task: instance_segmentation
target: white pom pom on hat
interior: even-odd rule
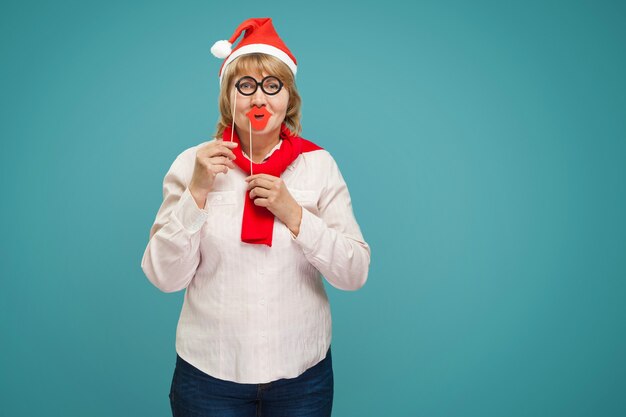
[[[232,50],[232,45],[229,41],[225,40],[220,40],[216,42],[213,45],[210,50],[213,55],[218,58],[223,59],[227,57],[231,54]]]
[[[291,52],[280,38],[274,28],[272,23],[271,18],[250,18],[241,23],[229,40],[221,40],[216,42],[211,48],[211,53],[218,58],[222,59],[226,58],[222,64],[219,71],[220,82],[226,66],[236,58],[242,55],[253,53],[263,53],[276,57],[287,65],[295,75],[297,71],[297,63],[295,58]],[[244,33],[243,37],[239,43],[233,49],[232,46],[242,33]]]

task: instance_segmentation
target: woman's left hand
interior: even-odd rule
[[[265,207],[271,212],[289,228],[294,235],[298,236],[302,215],[302,208],[295,200],[289,192],[284,182],[281,178],[266,174],[256,174],[245,178],[248,183],[249,197],[254,199],[254,205]]]

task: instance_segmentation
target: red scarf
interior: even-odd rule
[[[283,122],[281,128],[280,137],[283,141],[280,147],[274,151],[266,161],[260,164],[252,163],[254,174],[265,173],[273,176],[280,177],[284,171],[301,153],[323,149],[308,140],[292,134]],[[273,234],[274,216],[267,208],[255,205],[246,190],[242,224],[241,241],[252,244],[265,244],[271,247]],[[241,142],[235,130],[233,140],[240,144],[232,150],[236,157],[234,163],[250,176],[250,160],[244,157],[241,147]],[[226,141],[231,139],[231,127],[226,127],[222,138]]]

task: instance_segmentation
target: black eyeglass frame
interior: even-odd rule
[[[275,76],[269,76],[264,77],[259,83],[255,78],[249,76],[245,76],[241,78],[236,82],[235,86],[240,94],[246,96],[250,96],[256,93],[256,92],[260,86],[261,90],[267,95],[273,96],[279,93],[282,89],[284,85],[280,79]],[[266,80],[271,78],[275,79],[278,82],[279,86],[278,90],[275,92],[268,92],[264,89],[263,85]],[[250,80],[254,82],[255,86],[254,90],[250,93],[247,94],[241,91],[240,84],[244,80]]]

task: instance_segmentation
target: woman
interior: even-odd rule
[[[190,148],[178,155],[164,179],[164,201],[158,211],[142,261],[142,268],[151,282],[165,293],[187,288],[176,334],[177,359],[170,394],[173,416],[201,415],[212,416],[330,416],[333,398],[333,377],[331,353],[331,312],[321,275],[336,288],[355,291],[366,283],[371,253],[353,216],[348,189],[333,158],[324,149],[300,137],[300,99],[295,84],[296,60],[273,29],[271,19],[250,19],[242,23],[229,42],[217,41],[211,52],[225,60],[220,70],[220,117],[216,139]],[[245,36],[233,50],[229,49],[243,31]]]

